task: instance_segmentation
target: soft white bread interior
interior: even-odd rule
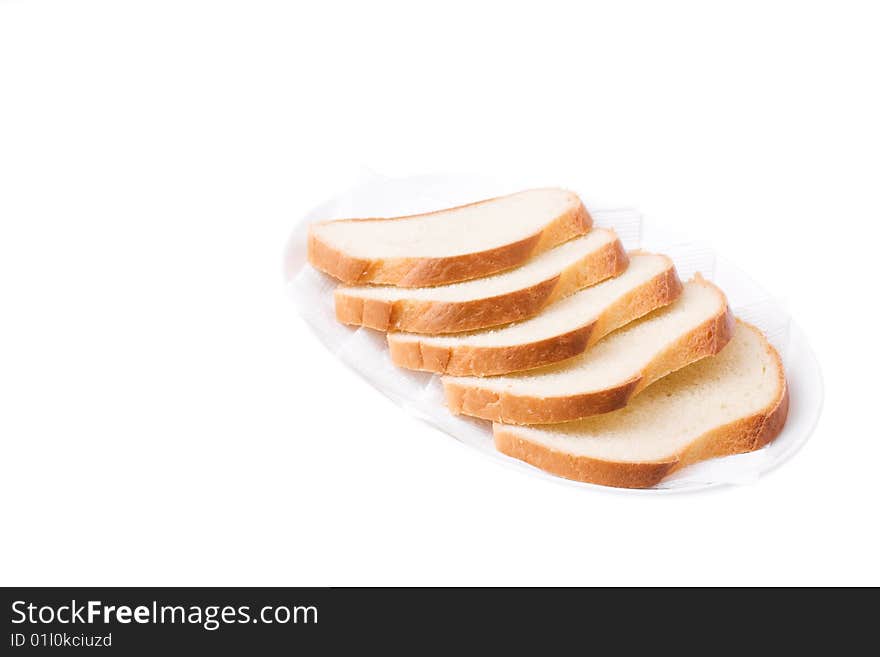
[[[654,485],[671,472],[686,465],[709,458],[757,450],[779,434],[787,416],[788,398],[782,363],[777,353],[760,332],[751,326],[738,321],[731,342],[717,355],[703,359],[660,380],[645,390],[628,405],[620,410],[574,422],[536,427],[494,424],[495,445],[502,452],[560,476],[578,480],[620,487],[646,487]]]
[[[313,224],[310,228],[308,249],[310,262],[317,268],[348,283],[379,283],[410,287],[438,285],[484,276],[522,264],[535,255],[589,230],[592,220],[576,194],[562,189],[536,189],[445,210],[403,217],[378,219],[344,219]]]
[[[551,305],[535,317],[496,329],[453,335],[422,335],[410,333],[389,333],[387,337],[393,362],[403,367],[460,375],[486,376],[534,368],[575,356],[612,331],[657,308],[672,302],[681,293],[681,285],[671,260],[666,255],[632,254],[628,269],[619,276],[579,291]]]
[[[674,302],[610,334],[583,354],[559,363],[524,372],[492,377],[442,377],[450,411],[505,423],[532,424],[564,422],[611,411],[621,407],[654,381],[699,359],[717,353],[728,343],[733,330],[734,320],[722,291],[699,275],[685,285],[682,295]]]
[[[383,330],[410,331],[424,333],[442,333],[474,330],[516,321],[535,315],[546,306],[567,295],[620,273],[627,267],[628,258],[614,230],[595,228],[585,235],[571,240],[535,257],[522,266],[491,276],[449,285],[418,288],[404,288],[392,286],[339,286],[335,292],[336,315],[341,322]]]

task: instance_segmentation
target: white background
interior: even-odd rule
[[[610,3],[413,2],[81,2],[0,1],[0,282],[0,583],[121,585],[536,584],[880,584],[878,561],[877,277],[880,162],[877,7],[869,2]],[[335,360],[309,332],[283,294],[280,263],[287,232],[309,208],[355,184],[365,169],[392,176],[439,172],[475,172],[589,190],[593,205],[637,205],[648,217],[708,242],[779,296],[810,338],[824,370],[827,402],[817,431],[798,456],[754,485],[698,494],[648,498],[580,491],[506,469],[406,415]]]

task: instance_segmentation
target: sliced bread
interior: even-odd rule
[[[340,286],[335,292],[336,315],[340,322],[377,329],[437,334],[476,330],[518,321],[535,315],[551,303],[578,290],[619,274],[627,268],[628,257],[615,233],[610,230],[598,228],[535,257],[522,266],[492,276],[444,286],[420,288],[404,288],[389,286]]]
[[[442,377],[448,406],[453,413],[464,414],[509,424],[538,424],[566,422],[618,409],[653,382],[699,359],[718,353],[728,342],[733,332],[734,320],[722,291],[699,275],[684,285],[683,294],[674,302],[610,334],[580,356],[535,370],[494,377]]]
[[[677,469],[702,460],[756,450],[779,435],[787,417],[788,395],[782,363],[777,353],[758,329],[738,321],[731,341],[718,355],[705,358],[658,381],[622,409],[579,421],[541,427],[528,427],[494,424],[495,446],[502,452],[557,475],[572,479],[617,487],[643,488],[652,486]]]
[[[632,254],[628,269],[619,276],[579,291],[553,304],[535,317],[497,329],[446,336],[442,335],[428,336],[410,333],[389,333],[387,337],[393,362],[401,367],[462,376],[472,375],[483,376],[507,373],[535,368],[579,355],[608,333],[676,299],[683,289],[672,262],[667,256],[649,254]]]
[[[349,284],[388,284],[403,287],[421,287],[447,284],[489,275],[523,264],[533,256],[588,231],[592,224],[589,214],[576,194],[562,189],[536,189],[435,212],[394,218],[350,219],[321,222],[310,226],[307,257],[314,267]]]

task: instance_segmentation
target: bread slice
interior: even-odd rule
[[[706,459],[756,450],[773,440],[780,432],[787,418],[788,394],[782,363],[777,353],[758,329],[738,321],[731,341],[718,355],[706,358],[666,377],[649,387],[625,408],[579,421],[542,427],[528,427],[494,424],[495,446],[502,452],[557,475],[576,480],[618,487],[640,488],[653,486],[670,473],[684,466]]]
[[[526,372],[494,377],[442,377],[448,406],[453,413],[464,414],[509,424],[539,424],[571,421],[621,408],[651,383],[699,359],[718,353],[728,342],[733,332],[734,320],[722,291],[699,275],[685,285],[682,295],[671,304],[612,333],[583,354],[563,362]]]
[[[387,337],[393,362],[401,367],[457,375],[487,376],[535,368],[578,355],[605,335],[657,308],[672,302],[681,293],[681,285],[671,260],[667,256],[648,254],[632,254],[628,269],[619,276],[575,293],[548,307],[538,316],[497,329],[447,336],[427,336],[409,333],[389,333]]]
[[[619,274],[627,268],[628,257],[615,233],[609,229],[597,229],[554,248],[532,259],[522,266],[489,277],[443,286],[409,289],[390,286],[340,286],[335,292],[336,315],[341,322],[378,329],[437,334],[476,330],[518,321],[535,315],[551,303],[578,290]]]
[[[551,188],[530,190],[431,213],[392,218],[372,219],[348,219],[316,223],[309,228],[308,257],[314,267],[349,284],[388,284],[403,287],[422,287],[447,284],[493,274],[522,264],[535,255],[588,231],[592,224],[591,218],[577,195],[569,191]]]

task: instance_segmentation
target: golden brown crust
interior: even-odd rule
[[[642,382],[634,394],[636,394],[655,381],[689,364],[708,356],[719,353],[728,343],[733,336],[736,320],[727,303],[726,298],[721,290],[697,274],[694,282],[714,288],[720,297],[722,304],[721,310],[714,316],[670,344],[652,360],[642,372]]]
[[[517,345],[501,347],[475,347],[464,345],[453,347],[445,347],[421,341],[401,341],[394,339],[394,334],[389,334],[388,340],[392,361],[398,366],[411,369],[458,375],[474,375],[485,376],[532,368],[566,359],[583,352],[588,347],[595,322],[563,334],[539,341]]]
[[[598,318],[594,342],[615,330],[641,317],[658,308],[665,306],[674,301],[682,294],[683,287],[671,259],[662,254],[667,263],[667,268],[651,280],[647,285],[638,287],[619,298]]]
[[[615,410],[626,405],[641,382],[641,376],[600,391],[556,397],[539,397],[528,395],[519,395],[451,382],[443,381],[447,405],[451,412],[509,424],[544,424],[568,421]]]
[[[393,333],[388,333],[388,342],[393,362],[400,367],[461,376],[488,376],[526,370],[557,362],[580,354],[606,334],[651,311],[672,302],[681,294],[682,286],[670,260],[668,268],[653,278],[616,300],[595,321],[568,332],[539,341],[517,345],[476,347],[467,345],[443,346],[432,344],[429,339],[400,339]]]
[[[314,267],[348,284],[387,284],[402,287],[426,287],[453,283],[494,274],[522,264],[532,257],[574,237],[585,234],[592,225],[592,218],[578,198],[577,203],[536,233],[518,241],[480,252],[437,258],[408,258],[368,259],[353,257],[325,243],[310,228],[308,240],[308,260]],[[402,219],[439,213],[488,202],[495,198],[433,212],[396,218]],[[378,219],[340,220],[343,221],[374,221]]]
[[[467,301],[430,301],[410,299],[389,300],[373,299],[350,293],[344,288],[337,289],[335,296],[336,317],[345,324],[360,325],[379,330],[434,334],[450,333],[483,329],[522,320],[534,316],[551,303],[578,290],[624,272],[630,261],[619,240],[615,239],[560,273],[532,286],[506,294]]]
[[[671,473],[684,467],[707,459],[754,451],[766,445],[778,436],[785,424],[789,407],[789,392],[779,355],[768,342],[767,346],[776,361],[779,380],[779,393],[774,401],[763,411],[718,427],[702,435],[677,454],[667,459],[651,462],[635,462],[607,461],[585,456],[577,456],[526,440],[516,434],[516,427],[500,424],[493,425],[496,448],[503,453],[557,475],[574,480],[616,487],[643,488],[654,486]]]
[[[656,380],[704,357],[718,353],[731,339],[735,320],[720,290],[717,291],[722,297],[722,306],[718,313],[670,344],[649,363],[633,378],[602,390],[552,397],[539,397],[483,388],[478,379],[464,383],[443,379],[447,404],[451,412],[509,424],[544,424],[571,421],[619,409],[626,405],[630,399]]]
[[[527,441],[518,436],[503,425],[496,424],[493,428],[496,448],[502,453],[526,462],[547,472],[566,478],[584,482],[624,488],[646,488],[655,485],[672,471],[677,463],[673,460],[667,461],[633,463],[611,462],[584,456],[576,456]]]

